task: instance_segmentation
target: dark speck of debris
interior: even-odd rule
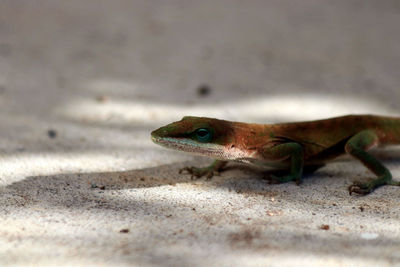
[[[209,95],[210,95],[211,91],[211,88],[207,85],[204,84],[204,85],[199,86],[197,90],[198,95],[201,97],[205,97]]]
[[[143,177],[139,179],[141,180],[139,181],[145,181],[145,178]]]
[[[105,190],[106,189],[105,186],[98,186],[97,184],[93,183],[91,185],[92,190],[93,189],[97,188],[101,190]]]
[[[363,206],[360,206],[359,208],[362,213],[365,209]]]
[[[329,230],[330,228],[330,226],[325,224],[324,224],[320,226],[320,229],[325,230]]]
[[[57,134],[56,130],[52,129],[49,129],[47,132],[49,138],[53,138],[52,139],[56,138]]]
[[[108,97],[104,95],[99,95],[101,96],[97,96],[96,99],[98,102],[103,103],[107,101],[108,101]]]
[[[131,231],[129,229],[125,228],[126,229],[122,229],[118,232],[123,233],[128,233]]]

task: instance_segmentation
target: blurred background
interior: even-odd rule
[[[400,114],[400,52],[400,1],[360,0],[327,1],[313,0],[224,1],[142,0],[68,0],[1,0],[0,5],[0,120],[1,124],[0,157],[0,182],[3,190],[12,190],[6,187],[34,176],[113,171],[138,170],[187,160],[188,156],[163,150],[150,142],[149,135],[151,130],[187,115],[216,117],[230,120],[265,123],[316,119],[353,113]]]
[[[26,1],[3,0],[0,4],[0,105],[3,134],[3,150],[43,150],[43,144],[36,148],[37,136],[30,142],[31,134],[56,126],[68,140],[60,149],[95,151],[105,148],[139,146],[148,141],[148,132],[166,123],[178,120],[185,115],[208,116],[232,120],[264,123],[315,119],[352,113],[399,114],[400,36],[398,32],[400,5],[398,1],[224,1],[102,1],[48,1],[44,0]],[[108,138],[116,134],[127,140],[123,143],[115,138]],[[59,150],[52,144],[48,149]]]
[[[164,119],[177,119],[188,112],[220,115],[266,121],[271,120],[316,117],[347,112],[374,112],[374,106],[389,112],[398,112],[397,101],[391,102],[387,99],[399,99],[399,52],[400,38],[398,30],[400,4],[396,1],[198,1],[51,1],[19,1],[3,0],[0,9],[1,58],[0,81],[5,111],[33,112],[56,113],[71,121],[81,119],[86,114],[88,120],[106,123],[121,121],[149,123]],[[111,101],[100,109],[91,101],[97,97]],[[251,111],[235,111],[250,103]],[[98,117],[97,112],[110,113],[108,117]],[[205,94],[199,93],[202,87],[209,89]],[[273,105],[274,111],[264,106]],[[19,103],[10,103],[17,97]]]

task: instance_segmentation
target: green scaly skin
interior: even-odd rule
[[[189,172],[192,176],[199,177],[205,176],[209,179],[216,173],[221,172],[228,161],[235,161],[255,165],[289,169],[289,174],[282,176],[271,176],[271,182],[278,183],[294,181],[298,184],[302,182],[303,169],[308,167],[314,170],[340,155],[347,153],[357,159],[378,177],[367,182],[358,181],[349,186],[349,194],[355,193],[365,195],[383,185],[393,185],[400,186],[400,182],[393,181],[389,170],[367,151],[373,147],[384,144],[400,144],[400,118],[387,117],[370,115],[349,115],[345,116],[316,121],[273,124],[255,124],[229,121],[200,117],[185,117],[181,120],[167,125],[156,130],[151,133],[152,140],[157,144],[173,149],[215,158],[215,162],[206,168],[187,167],[180,170]]]

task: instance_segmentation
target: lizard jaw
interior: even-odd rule
[[[155,143],[164,147],[172,149],[202,156],[206,156],[221,160],[231,160],[243,162],[247,162],[247,159],[252,157],[254,153],[253,151],[244,151],[240,149],[229,146],[225,146],[217,144],[209,143],[199,143],[191,139],[185,138],[172,138],[168,137],[152,136],[152,141]]]
[[[225,160],[229,160],[225,152],[225,147],[221,145],[209,143],[199,143],[191,139],[185,138],[174,138],[166,137],[152,136],[152,141],[155,143],[164,147],[172,149],[202,156],[206,156],[218,159]]]

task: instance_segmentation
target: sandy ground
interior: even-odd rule
[[[1,0],[0,9],[0,265],[47,266],[296,266],[383,266],[400,265],[400,188],[386,186],[365,197],[349,196],[347,187],[355,180],[373,176],[358,162],[346,157],[338,160],[307,177],[302,185],[289,184],[269,185],[259,171],[236,165],[212,180],[191,180],[189,175],[178,174],[178,168],[189,165],[206,165],[210,160],[163,149],[151,143],[149,136],[150,131],[185,115],[211,116],[233,120],[265,123],[314,119],[353,113],[400,114],[400,34],[400,6],[398,1],[213,1],[105,1]],[[395,147],[374,152],[391,169],[396,180],[400,178],[400,151]],[[210,89],[202,95],[201,87]]]

